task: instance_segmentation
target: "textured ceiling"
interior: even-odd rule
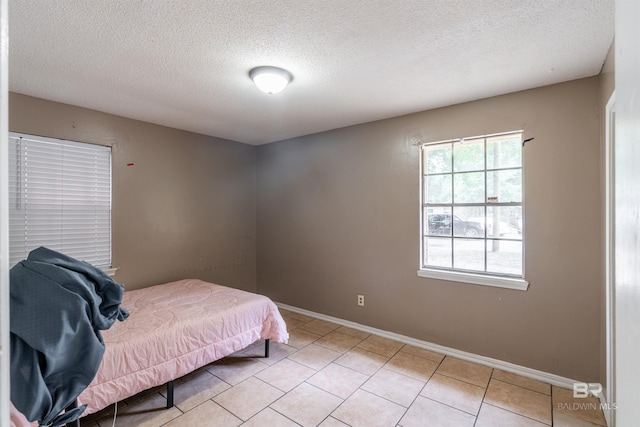
[[[599,74],[614,34],[614,0],[602,0],[154,0],[10,0],[9,5],[10,50],[10,91],[241,142],[259,144]],[[295,76],[291,85],[278,95],[267,95],[257,90],[248,77],[248,71],[258,65],[274,65],[288,69]]]

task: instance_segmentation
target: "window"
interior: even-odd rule
[[[421,177],[422,181],[421,202],[421,269],[417,272],[420,276],[521,289],[526,289],[527,284],[523,279],[523,219],[522,131],[438,142],[421,145]]]
[[[14,265],[26,257],[30,251],[40,246],[45,246],[102,268],[111,268],[111,147],[13,133],[9,134],[9,207],[10,265]]]

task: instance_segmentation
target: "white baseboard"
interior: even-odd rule
[[[276,303],[277,306],[287,310],[334,323],[407,344],[439,353],[509,372],[564,388],[573,389],[573,384],[579,381],[518,365],[512,363],[475,354],[440,345],[399,334],[371,327],[353,322],[295,307],[280,303]]]

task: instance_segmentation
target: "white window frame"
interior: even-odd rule
[[[424,145],[432,145],[458,142],[462,139],[454,139],[420,144],[419,189],[420,187],[420,211],[419,215],[420,219],[420,234],[419,238],[420,246],[420,256],[419,263],[420,267],[417,273],[419,277],[466,283],[487,286],[519,290],[527,290],[529,282],[524,279],[525,270],[524,229],[522,230],[522,276],[515,276],[489,273],[485,272],[473,272],[451,268],[440,268],[424,265],[424,250],[427,237],[424,227],[425,222],[424,217],[424,209],[426,205],[425,196],[425,191],[423,184],[425,175],[423,169],[424,165],[423,152]],[[522,130],[492,134],[476,136],[465,138],[470,140],[514,134],[523,134]],[[499,205],[485,200],[484,204],[485,208]],[[524,173],[523,175],[522,189],[523,193],[522,207],[524,217]],[[524,171],[524,155],[522,161],[521,170]],[[488,241],[485,235],[484,242]],[[485,164],[485,174],[487,169]]]
[[[112,170],[111,147],[87,143],[10,132],[9,157],[11,163],[9,169],[9,185],[10,259],[12,265],[26,257],[30,251],[40,246],[46,246],[78,259],[86,261],[113,275],[111,250],[112,240]]]

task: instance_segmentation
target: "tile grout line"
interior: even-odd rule
[[[474,427],[478,422],[479,416],[482,409],[483,404],[484,406],[486,396],[488,392],[489,386],[495,370],[493,367],[491,370],[491,374],[487,383],[487,385],[485,389],[484,388],[484,393],[481,400],[479,409],[474,422]]]
[[[429,382],[433,377],[433,376],[442,363],[442,362],[445,358],[444,356],[438,363],[436,367],[429,377],[429,378],[425,383],[424,385],[418,393],[414,398],[411,403],[407,408],[403,415],[398,422],[399,423],[400,423],[409,410],[417,400],[419,396],[428,399],[427,397],[421,395],[422,391],[424,391],[424,390]],[[427,359],[423,358],[423,359],[428,360],[430,359]],[[403,347],[401,349],[405,347],[403,345]],[[421,356],[417,356],[415,357],[419,357]],[[407,344],[404,345],[407,346]],[[406,353],[409,354],[411,353]]]
[[[549,396],[547,397],[551,398],[551,392],[548,394],[535,390],[525,387],[521,385],[495,378],[492,377],[491,380],[497,381],[506,384],[528,391],[540,394],[544,396]]]

